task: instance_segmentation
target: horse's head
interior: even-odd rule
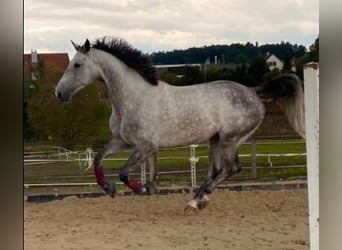
[[[68,101],[72,96],[74,94],[87,85],[91,83],[95,80],[99,78],[100,74],[100,70],[98,65],[89,57],[90,43],[87,38],[84,45],[80,46],[71,41],[73,45],[77,52],[73,58],[70,62],[64,74],[58,83],[55,93],[58,99],[62,101]]]

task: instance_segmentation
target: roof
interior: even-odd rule
[[[29,67],[30,70],[33,71],[37,68],[39,63],[44,62],[42,63],[48,64],[59,69],[64,71],[67,67],[69,63],[69,57],[67,53],[38,53],[35,51],[33,51],[29,54],[24,54],[24,65]],[[34,55],[34,53],[36,53],[38,61],[38,63],[37,62],[32,62],[32,58]]]
[[[274,54],[269,53],[271,54],[267,55],[266,60],[267,61],[272,57],[273,57],[278,60],[281,61],[283,60],[281,60]]]

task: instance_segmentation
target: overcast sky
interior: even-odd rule
[[[70,40],[81,43],[88,37],[90,41],[106,35],[124,38],[135,47],[147,53],[163,50],[183,49],[215,44],[229,44],[237,42],[244,43],[249,42],[261,44],[286,42],[295,43],[309,47],[319,35],[319,0],[313,0],[121,0],[117,1],[99,0],[24,0],[24,51],[29,52],[32,48],[36,48],[38,52],[68,52],[71,57],[74,53]]]

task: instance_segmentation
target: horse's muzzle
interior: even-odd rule
[[[63,95],[63,93],[59,91],[56,90],[55,93],[56,97],[62,102],[65,102],[69,100],[69,96]]]

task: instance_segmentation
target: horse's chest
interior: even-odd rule
[[[152,121],[155,118],[150,116],[152,112],[143,112],[137,107],[136,109],[132,110],[129,109],[124,112],[117,112],[113,111],[110,122],[110,126],[112,130],[113,135],[119,138],[127,144],[133,146],[137,144],[141,140],[147,140],[147,138],[151,138],[151,131],[156,131],[156,129],[153,129],[153,125],[156,126],[156,123]]]
[[[120,138],[126,143],[130,145],[135,145],[136,143],[137,138],[143,138],[145,130],[141,129],[141,124],[133,119],[123,119],[122,121],[121,119],[120,125],[118,131]]]

